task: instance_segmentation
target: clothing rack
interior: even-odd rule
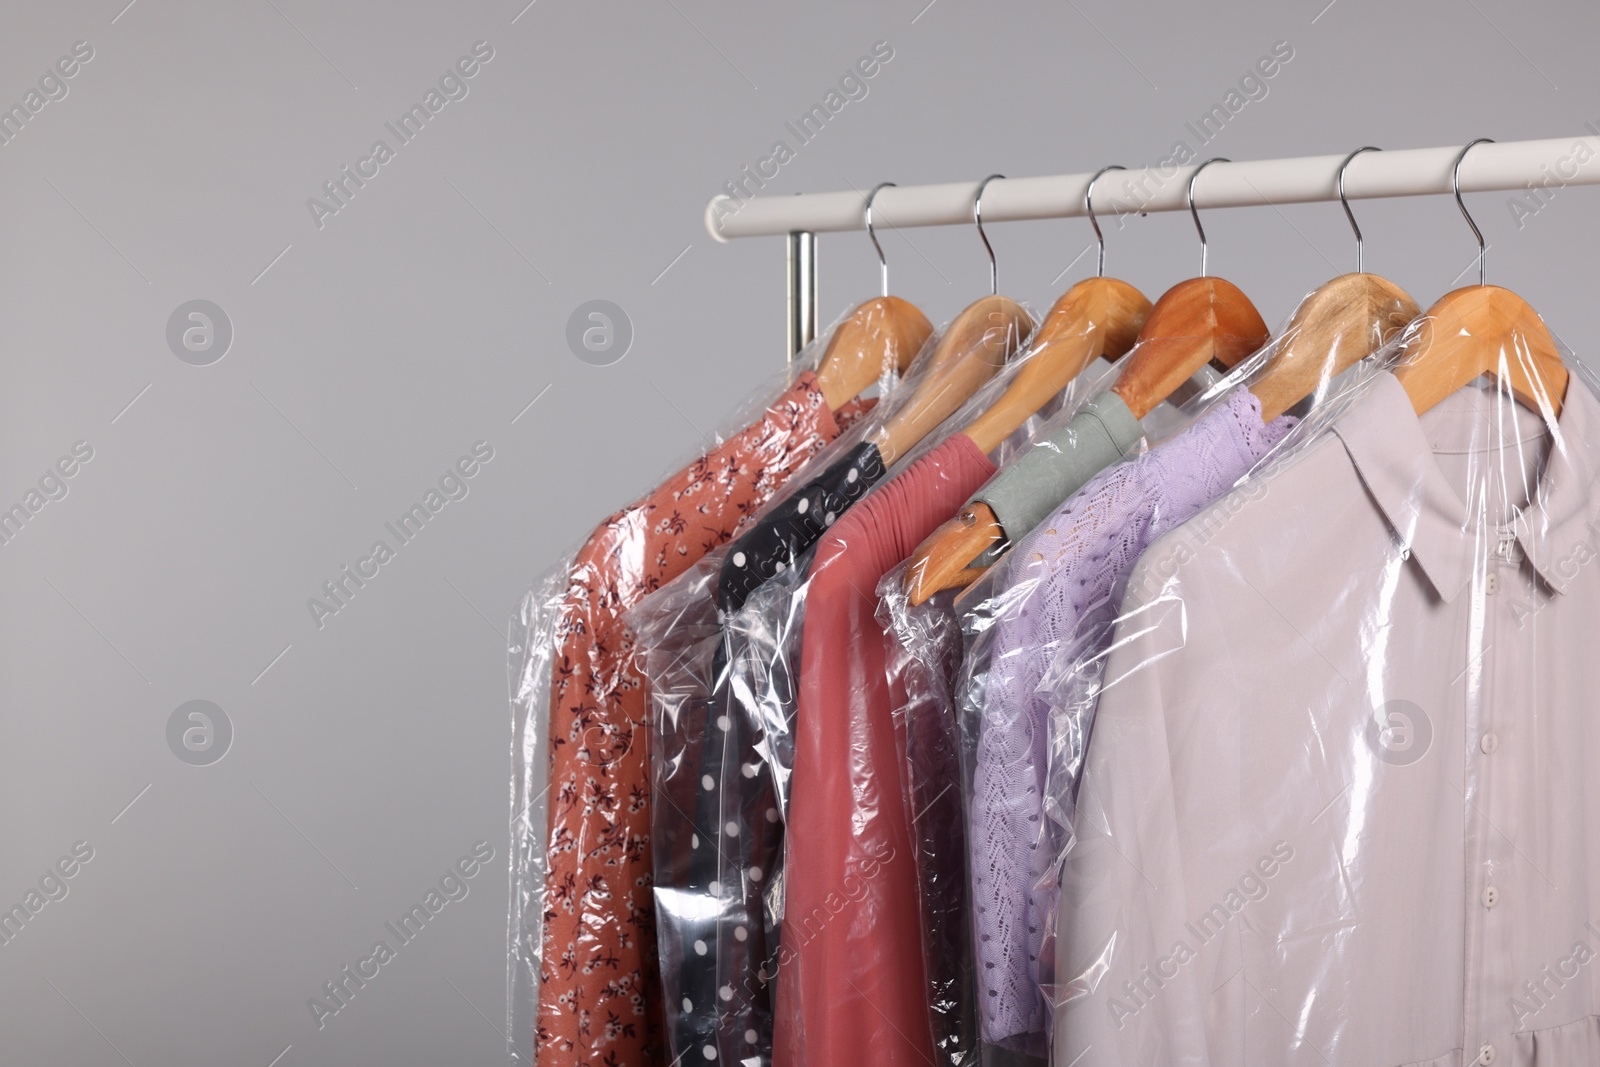
[[[706,205],[706,229],[718,243],[744,237],[787,235],[788,351],[790,359],[819,334],[816,233],[864,230],[863,208],[867,193],[858,190],[783,196],[756,196],[766,183],[747,166],[740,178],[727,184],[740,195],[719,194]],[[1590,125],[1590,135],[1477,145],[1461,163],[1460,192],[1522,190],[1539,202],[1565,186],[1600,184],[1600,130]],[[1336,177],[1345,154],[1213,164],[1194,190],[1194,207],[1207,209],[1338,200]],[[1345,175],[1344,194],[1349,200],[1452,193],[1451,170],[1460,146],[1363,153],[1352,161]],[[1085,194],[1094,172],[1039,177],[993,180],[983,194],[983,223],[1083,217]],[[1094,208],[1101,215],[1188,209],[1188,179],[1201,160],[1184,159],[1105,175],[1096,187]],[[892,228],[972,224],[975,181],[883,188],[872,204],[875,214]]]

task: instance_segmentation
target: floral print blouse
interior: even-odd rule
[[[575,558],[557,629],[551,691],[549,836],[537,1042],[539,1060],[560,1063],[651,1065],[664,1063],[652,889],[649,732],[646,695],[632,665],[623,613],[734,536],[794,472],[870,408],[871,401],[853,402],[830,412],[814,375],[805,371],[756,421],[698,458],[641,500],[615,514],[595,529]]]

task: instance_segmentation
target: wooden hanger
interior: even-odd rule
[[[1208,243],[1194,203],[1194,185],[1201,171],[1214,162],[1230,162],[1220,156],[1200,163],[1190,176],[1187,191],[1188,206],[1202,246],[1202,275],[1177,284],[1160,297],[1139,337],[1139,346],[1112,391],[1122,398],[1135,418],[1142,419],[1210,361],[1229,369],[1266,342],[1268,329],[1257,309],[1235,285],[1207,275]]]
[[[1118,359],[1132,346],[1152,310],[1150,303],[1134,286],[1105,276],[1105,241],[1092,205],[1093,186],[1106,171],[1126,168],[1111,164],[1094,173],[1085,189],[1084,206],[1098,243],[1098,275],[1075,284],[1054,303],[1031,342],[1028,361],[1002,396],[962,431],[987,455],[1069,384],[1096,358]]]
[[[1134,417],[1141,419],[1211,361],[1229,369],[1262,346],[1269,335],[1266,324],[1252,303],[1236,286],[1220,278],[1200,277],[1178,283],[1158,300],[1139,336],[1133,355],[1111,390],[1124,400]]]
[[[1202,276],[1181,282],[1167,291],[1150,310],[1127,366],[1111,388],[1140,420],[1213,359],[1229,368],[1262,346],[1269,334],[1263,318],[1243,292],[1226,280],[1205,276],[1205,237],[1193,205],[1193,183],[1200,170],[1216,160],[1207,160],[1190,176],[1189,203],[1202,243]],[[914,552],[904,581],[912,605],[921,604],[940,590],[968,585],[985,570],[971,562],[1007,536],[989,505],[974,501],[935,531]]]
[[[1363,272],[1363,238],[1343,192],[1343,178],[1350,161],[1363,152],[1378,150],[1369,146],[1352,152],[1342,163],[1337,178],[1338,194],[1357,241],[1357,272],[1332,279],[1305,299],[1297,309],[1277,348],[1250,388],[1261,404],[1263,423],[1270,422],[1335,376],[1380,348],[1419,314],[1415,301],[1391,281]],[[1149,410],[1149,397],[1167,387],[1170,376],[1163,375],[1158,364],[1136,374],[1123,375],[1129,386],[1119,394],[1137,415]],[[1219,339],[1215,359],[1231,368],[1252,346],[1235,342],[1256,328],[1256,322],[1244,314],[1230,339]],[[1204,297],[1192,291],[1167,304],[1180,322],[1146,331],[1166,330],[1182,336],[1181,316],[1194,317],[1196,303],[1215,298],[1216,289]],[[973,522],[965,528],[969,539],[1002,533],[990,510],[980,504],[971,508]],[[951,577],[949,586],[970,584],[983,570],[969,567]],[[1163,298],[1164,303],[1184,288],[1180,285]],[[1266,336],[1263,323],[1258,336]]]
[[[1151,310],[1150,302],[1132,286],[1116,279],[1096,277],[1075,284],[1053,304],[1030,346],[1030,355],[1004,393],[962,431],[985,453],[993,452],[1004,440],[1077,377],[1095,359],[1102,356],[1115,361],[1131,347]]]
[[[1404,363],[1394,372],[1419,415],[1480,376],[1488,373],[1500,380],[1520,403],[1552,420],[1560,414],[1570,375],[1545,323],[1527,302],[1507,289],[1485,285],[1485,241],[1460,196],[1459,165],[1473,146],[1490,141],[1483,137],[1467,144],[1455,159],[1451,181],[1458,206],[1479,244],[1480,285],[1456,289],[1435,302],[1404,349]]]
[[[1340,165],[1336,180],[1337,194],[1357,242],[1357,271],[1326,283],[1301,302],[1268,362],[1250,388],[1260,403],[1263,423],[1271,422],[1343,371],[1378,350],[1420,314],[1416,303],[1405,291],[1382,277],[1364,273],[1363,237],[1344,192],[1344,176],[1351,162],[1362,153],[1381,150],[1366,145],[1348,154]]]
[[[1259,313],[1241,291],[1222,279],[1198,278],[1180,283],[1163,295],[1150,312],[1129,363],[1111,389],[1121,397],[1135,418],[1142,418],[1214,358],[1229,368],[1265,342],[1268,331]],[[990,506],[976,500],[928,537],[912,555],[906,578],[911,603],[920,604],[940,590],[966,586],[985,570],[970,563],[1007,536]]]
[[[1359,273],[1342,275],[1318,289],[1303,301],[1284,333],[1284,344],[1272,355],[1251,389],[1261,403],[1263,424],[1271,422],[1327,381],[1378,349],[1418,316],[1418,306],[1403,290],[1379,276]],[[947,526],[958,525],[964,536],[950,540],[964,547],[978,543],[980,553],[1005,535],[987,505],[974,503]],[[936,560],[929,548],[932,537],[913,556],[907,587],[913,604],[920,604],[939,589],[923,594],[920,585],[909,582],[924,555]],[[946,578],[941,588],[968,587],[986,568],[965,566]],[[942,578],[932,569],[938,562],[929,562],[924,585]],[[1225,354],[1237,363],[1239,347],[1225,344]],[[964,524],[969,511],[974,521]]]
[[[995,255],[981,223],[981,199],[988,182],[1004,176],[996,174],[979,183],[973,199],[973,220],[990,260],[991,295],[973,303],[956,317],[927,359],[927,367],[912,393],[873,438],[885,467],[891,465],[961,406],[981,384],[989,380],[1026,341],[1036,325],[1029,314],[1016,302],[997,295],[997,269]]]
[[[878,381],[887,366],[891,364],[902,375],[932,333],[932,325],[919,309],[905,300],[889,295],[887,262],[872,223],[872,204],[879,190],[895,183],[880,183],[867,195],[863,211],[866,231],[879,257],[882,295],[860,305],[835,331],[816,373],[825,402],[834,411]]]
[[[1525,406],[1552,419],[1560,415],[1570,376],[1548,328],[1531,306],[1513,292],[1497,286],[1478,285],[1450,291],[1430,308],[1412,339],[1405,346],[1402,364],[1394,373],[1411,399],[1415,413],[1422,414],[1484,373],[1496,377]]]
[[[961,406],[977,388],[994,376],[1013,354],[1025,344],[1035,325],[1026,310],[1008,298],[992,295],[976,301],[956,317],[927,359],[929,366],[912,393],[873,437],[885,467],[893,464]]]
[[[887,366],[893,366],[898,373],[903,373],[932,333],[932,325],[923,313],[907,301],[895,296],[880,296],[862,304],[837,327],[815,373],[825,402],[831,410],[836,410],[879,380]]]
[[[1341,275],[1317,289],[1301,303],[1283,336],[1281,344],[1271,355],[1250,390],[1260,402],[1262,423],[1270,423],[1337,375],[1378,350],[1421,313],[1412,298],[1392,282],[1372,274],[1356,273]]]

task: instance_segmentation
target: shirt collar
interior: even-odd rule
[[[1452,601],[1472,580],[1480,549],[1474,520],[1434,458],[1429,439],[1404,389],[1391,373],[1383,373],[1372,382],[1367,396],[1338,418],[1332,428],[1342,442],[1360,478],[1398,538],[1403,557],[1413,557],[1443,601]],[[1593,444],[1600,421],[1600,407],[1586,385],[1573,374],[1533,501],[1516,516],[1511,528],[1532,566],[1552,589],[1563,593],[1581,564],[1600,555],[1600,496],[1594,489],[1600,474],[1600,461]]]

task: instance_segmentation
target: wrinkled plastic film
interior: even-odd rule
[[[922,442],[877,489],[843,515],[817,546],[806,573],[793,722],[793,765],[788,782],[785,906],[775,997],[774,1064],[812,1064],[857,1059],[890,1065],[937,1061],[911,823],[886,665],[888,640],[877,618],[877,584],[885,571],[905,558],[934,527],[954,515],[973,488],[993,472],[993,462],[957,431],[1001,394],[1025,361],[1018,361],[977,392],[964,408]]]
[[[930,758],[936,767],[940,752],[939,721],[904,712],[905,694],[894,661],[895,644],[884,641],[885,622],[860,622],[863,642],[875,640],[885,646],[888,693],[876,692],[867,702],[866,715],[845,746],[883,752],[883,758],[847,757],[846,762],[866,768],[893,760],[895,768],[906,767],[905,791],[895,798],[906,809],[900,813],[907,831],[930,836],[910,847],[923,885],[905,898],[921,900],[925,917],[923,927],[930,938],[950,938],[951,931],[961,929],[958,915],[953,923],[942,923],[938,917],[960,910],[962,879],[937,874],[937,864],[953,862],[958,873],[964,862],[960,848],[948,843],[951,833],[960,834],[959,794],[947,780],[935,780],[927,765],[913,770],[912,759]],[[932,1043],[944,1063],[970,1063],[976,1054],[971,1025],[971,983],[960,970],[971,963],[956,960],[936,946],[929,946],[924,959],[928,986],[920,1013],[906,1012],[899,1022],[913,1031],[932,1030]],[[797,695],[791,685],[776,680],[791,682],[799,673],[798,662],[784,662],[796,644],[795,633],[776,637],[776,628],[766,623],[754,627],[755,632],[772,634],[766,654],[749,657],[743,661],[754,666],[741,690],[769,695],[769,703],[750,717],[776,726],[794,720]],[[1071,417],[1084,397],[1102,391],[1114,376],[1096,368],[1080,376],[1045,413],[1030,419],[1001,446],[995,456],[1003,461],[1025,449],[1044,426],[1057,426]],[[913,469],[926,453],[946,447],[951,435],[977,412],[987,408],[1007,385],[1012,374],[1032,356],[1027,355],[972,400],[967,409],[933,434],[897,469]],[[781,576],[762,591],[781,604],[787,595],[790,607],[768,615],[798,627],[807,595],[814,596],[797,573]],[[790,923],[790,946],[807,944],[845,909],[828,908],[828,894],[822,894],[821,907],[801,908],[802,924]],[[881,736],[875,741],[866,735],[884,722],[894,722],[895,740],[892,754]],[[854,592],[875,585],[882,572],[869,569],[865,576],[849,582]],[[955,483],[942,475],[924,481],[916,492],[939,495],[941,482]],[[943,501],[931,515],[935,524],[949,517],[959,505]],[[861,887],[859,881],[853,886],[843,883],[832,896],[837,903]],[[840,974],[871,974],[864,963],[851,962]],[[1152,422],[1162,426],[1175,417],[1162,411],[1152,414]],[[843,1000],[871,1000],[857,988],[851,988]],[[800,1041],[786,1053],[797,1059],[806,1054],[805,1046]],[[882,508],[887,516],[897,516],[905,500]],[[817,1009],[816,1005],[791,1007],[795,1018]],[[876,857],[862,857],[864,867],[877,871]],[[978,472],[969,489],[986,478],[991,466]],[[910,552],[909,542],[884,558],[898,561],[897,551]],[[1215,379],[1201,376],[1194,388],[1209,386]],[[953,762],[953,750],[946,741],[943,754]],[[775,594],[781,586],[795,589],[794,593]],[[788,767],[773,768],[779,775],[788,773]],[[793,960],[801,952],[779,954]],[[863,668],[863,677],[870,678],[873,672]],[[805,984],[801,981],[791,981],[790,988]],[[972,479],[971,468],[961,475]],[[853,669],[848,663],[835,669]],[[863,780],[874,776],[864,771]],[[931,804],[917,802],[920,796]]]
[[[1343,382],[1241,482],[1147,544],[1110,595],[1055,644],[1033,690],[1046,709],[1045,806],[1060,854],[1033,887],[1058,890],[1042,988],[1054,1022],[1050,1056],[1059,1067],[1161,1063],[1583,1064],[1600,1044],[1590,960],[1596,956],[1595,798],[1589,772],[1600,738],[1591,723],[1600,586],[1594,523],[1600,511],[1600,406],[1593,377],[1573,359],[1560,417],[1512,394],[1505,374],[1484,376],[1417,415],[1402,344]],[[1516,367],[1540,341],[1515,334],[1499,341],[1501,371]],[[990,596],[998,632],[1007,593]]]
[[[928,437],[874,492],[852,509],[818,546],[803,581],[791,578],[804,609],[782,614],[803,621],[799,663],[783,672],[799,680],[788,716],[795,723],[794,762],[785,819],[788,876],[776,998],[775,1063],[824,1063],[855,1055],[883,1062],[972,1063],[975,1051],[961,1013],[971,1011],[964,988],[927,966],[918,852],[913,833],[937,830],[939,811],[912,811],[909,798],[916,790],[904,771],[911,738],[901,734],[896,680],[887,664],[894,650],[878,614],[878,581],[940,523],[952,517],[972,490],[993,474],[994,464],[956,432],[1000,396],[1029,355],[973,397],[965,409]],[[1031,419],[996,452],[1002,460],[1018,452],[1046,419]],[[1097,379],[1085,374],[1067,393],[1056,416],[1066,417]]]
[[[656,747],[656,790],[671,801],[657,806],[657,894],[669,1032],[673,1055],[770,1056],[772,1043],[772,998],[783,901],[783,791],[792,761],[787,754],[794,706],[792,682],[803,597],[793,591],[805,574],[806,549],[863,493],[887,474],[865,440],[889,419],[927,373],[919,359],[894,397],[818,457],[805,478],[794,479],[738,540],[711,554],[628,616],[651,697]]]
[[[886,667],[900,760],[905,770],[907,816],[916,858],[934,1046],[939,1062],[958,1065],[976,1062],[979,1054],[975,976],[966,864],[965,783],[954,692],[962,657],[962,636],[953,603],[955,592],[940,593],[921,605],[912,605],[904,590],[909,563],[902,562],[886,573],[878,584],[877,622],[890,637]],[[1037,444],[1055,435],[1087,402],[1107,390],[1125,363],[1091,365],[1072,382],[1056,403],[1039,413],[1011,436],[994,458],[1004,465],[1034,447],[1069,448],[1071,440]],[[1217,375],[1204,373],[1188,386],[1196,391],[1212,385]],[[1172,418],[1164,408],[1152,413],[1152,423],[1167,426]]]
[[[611,767],[646,742],[645,876],[661,942],[654,989],[621,987],[609,1015],[557,1000],[554,1014],[630,1053],[616,1009],[663,1000],[662,1058],[783,1064],[965,1064],[1044,1055],[1056,1064],[1447,1063],[1589,1064],[1600,1054],[1600,990],[1586,966],[1600,951],[1589,776],[1600,734],[1588,726],[1600,511],[1600,409],[1594,380],[1575,363],[1560,415],[1521,385],[1544,336],[1499,337],[1500,369],[1416,415],[1436,368],[1415,360],[1430,324],[1414,324],[1407,335],[1348,371],[1285,389],[1280,374],[1297,332],[1151,412],[1124,453],[1011,543],[975,588],[912,608],[904,594],[905,557],[1030,442],[1070,453],[1074,442],[1043,438],[1115,379],[1082,386],[988,457],[957,431],[1005,390],[1010,366],[893,467],[873,463],[874,432],[902,397],[808,451],[811,462],[744,501],[733,524],[632,601],[609,588],[627,682],[628,751],[582,742]],[[526,917],[536,902],[546,923],[577,897],[534,871],[513,886],[513,990],[552,972],[517,972],[517,933],[550,949]],[[545,668],[514,647],[513,672],[564,679],[554,652],[573,631],[569,581]],[[518,805],[536,788],[537,715],[518,723]],[[578,903],[602,945],[617,907]],[[514,702],[559,701],[514,681]],[[558,861],[564,837],[525,847]],[[1321,336],[1318,343],[1371,348],[1370,338]],[[516,625],[533,635],[542,616],[526,606]]]
[[[689,611],[673,623],[668,641],[639,637],[651,696],[655,746],[653,785],[659,807],[655,823],[657,915],[670,1048],[695,1050],[762,1046],[744,1035],[771,1035],[770,959],[782,913],[780,828],[770,761],[754,756],[765,734],[750,712],[764,703],[733,681],[745,658],[757,654],[740,622],[761,617],[758,590],[749,609],[736,613],[724,627],[706,597],[702,615]],[[775,685],[773,672],[757,667],[750,675]],[[740,780],[741,794],[728,789],[730,777]],[[788,628],[775,619],[774,641]]]
[[[756,575],[782,574],[823,528],[824,516],[842,509],[883,473],[863,444],[921,379],[932,338],[896,392],[814,458],[802,477],[792,478],[728,545],[712,551],[626,617],[635,637],[635,662],[649,694],[654,749],[653,788],[659,800],[653,820],[658,935],[669,1054],[747,1058],[756,1050],[770,1055],[772,1023],[770,960],[781,918],[782,854],[771,761],[761,754],[768,743],[760,714],[771,705],[734,680],[736,671],[756,685],[767,684],[788,662],[780,652],[767,652],[766,630],[748,631],[763,615],[739,610],[747,596],[762,594]],[[783,640],[790,631],[781,619],[773,621],[770,640]],[[751,656],[765,658],[756,666],[743,666]],[[787,727],[772,736],[781,743]]]
[[[960,673],[962,636],[949,591],[915,606],[904,591],[907,562],[887,572],[879,584],[879,622],[893,638],[887,662],[900,759],[906,771],[906,802],[918,869],[920,914],[924,933],[923,954],[929,988],[929,1007],[938,1062],[953,1065],[977,1063],[979,1054],[977,990],[968,886],[965,784],[953,686]]]
[[[743,611],[733,610],[715,631],[684,625],[691,620],[708,627],[712,600],[732,609],[714,572],[726,575],[736,564],[754,565],[740,558],[747,546],[741,542],[702,562],[692,575],[652,599],[631,618],[640,632],[639,646],[654,665],[645,669],[656,704],[659,748],[657,767],[670,777],[660,787],[670,791],[675,780],[702,803],[717,798],[694,816],[697,831],[717,824],[711,812],[744,805],[763,822],[742,833],[737,846],[717,858],[722,899],[707,912],[703,882],[672,909],[662,906],[662,926],[678,921],[667,912],[681,912],[685,930],[745,929],[746,937],[727,952],[731,938],[676,937],[685,957],[685,986],[697,971],[700,989],[717,994],[719,1002],[697,1022],[699,1036],[717,1035],[713,1048],[721,1055],[750,1055],[745,1033],[756,1032],[761,1055],[771,1048],[771,1025],[744,1026],[750,999],[771,998],[771,975],[751,981],[761,955],[753,927],[742,920],[764,909],[770,924],[780,918],[784,883],[781,847],[764,862],[740,862],[763,852],[758,838],[770,825],[780,843],[784,826],[765,822],[770,816],[783,820],[783,791],[790,769],[787,732],[794,715],[795,695],[791,683],[800,662],[792,658],[803,618],[805,561],[788,561]],[[697,715],[701,724],[731,719],[731,733],[717,732],[717,758],[709,760],[703,747],[686,759],[677,758],[686,710],[707,693],[714,693],[718,708]],[[797,482],[754,527],[807,496]],[[721,953],[715,966],[689,956],[698,941]],[[829,453],[843,463],[856,453],[848,440],[841,440]],[[700,1004],[701,997],[675,995],[668,989],[669,1008]],[[761,873],[762,886],[751,886],[742,873],[752,866]],[[681,1050],[704,1054],[690,1039],[696,1034],[687,1028]],[[709,797],[702,785],[708,765],[717,770]],[[894,400],[873,414],[879,424],[894,413]],[[895,468],[901,470],[931,445],[922,445]],[[907,397],[915,383],[915,367],[901,390]],[[694,653],[685,654],[684,646],[713,639]],[[825,531],[831,520],[819,509],[815,513]],[[675,891],[658,885],[658,897],[664,900]],[[830,457],[822,456],[816,466],[827,469]],[[741,881],[747,884],[742,896],[733,890]],[[1016,366],[1001,371],[1007,381]],[[718,974],[714,987],[704,976]]]
[[[1144,420],[1148,440],[1157,443],[1098,475],[1031,533],[962,598],[966,661],[954,686],[961,709],[975,934],[983,1037],[990,1044],[1036,1055],[1046,1052],[1050,1006],[1057,999],[1053,941],[1056,883],[1060,858],[1070,844],[1070,806],[1089,716],[1054,713],[1034,691],[1061,650],[1093,651],[1108,640],[1101,617],[1118,602],[1118,582],[1151,538],[1185,520],[1286,445],[1284,436],[1311,430],[1291,415],[1263,426],[1259,407],[1240,390],[1282,362],[1287,342],[1305,343],[1293,327],[1223,377],[1194,385],[1179,408],[1163,405]],[[1328,412],[1366,371],[1356,370],[1332,380],[1302,381],[1317,411]],[[1378,339],[1346,337],[1317,342],[1369,351]],[[911,632],[903,642],[915,654],[920,636]],[[936,649],[921,653],[924,660],[944,655]]]
[[[510,679],[513,719],[512,845],[513,861],[508,939],[508,1022],[513,1064],[529,1064],[540,1056],[657,1057],[662,1047],[649,847],[649,742],[643,693],[631,660],[621,614],[740,529],[806,463],[873,409],[873,399],[852,400],[829,412],[814,370],[832,331],[803,355],[798,380],[767,386],[728,417],[708,447],[648,494],[603,522],[584,545],[535,582],[511,622]],[[894,384],[886,375],[877,386],[881,394]]]
[[[508,1033],[518,1036],[509,1042],[513,1067],[526,1067],[534,1062],[532,1036],[535,1029],[541,964],[545,881],[547,876],[549,743],[548,722],[540,713],[549,708],[551,670],[555,647],[555,613],[547,608],[561,597],[572,562],[570,555],[550,570],[525,594],[509,627],[509,671],[513,745],[511,796],[511,831],[512,849],[508,926]]]
[[[963,655],[963,641],[952,592],[941,593],[921,605],[913,606],[904,592],[907,564],[899,564],[879,582],[878,622],[891,637],[887,667],[914,831],[924,916],[925,952],[937,1048],[947,1063],[971,1062],[978,1054],[977,1021],[979,991],[967,884],[968,840],[964,797],[970,794],[971,759],[961,760],[963,743],[955,696]],[[1002,455],[1006,461],[1039,449],[1063,454],[1074,450],[1074,421],[1085,405],[1106,394],[1128,362],[1128,356],[1108,367],[1092,368],[1076,380],[1064,403],[1015,434]],[[1217,387],[1223,375],[1205,367],[1179,390],[1186,408],[1161,403],[1138,424],[1138,432],[1158,439],[1183,424]],[[1137,436],[1130,442],[1134,454],[1144,449],[1146,438]]]

